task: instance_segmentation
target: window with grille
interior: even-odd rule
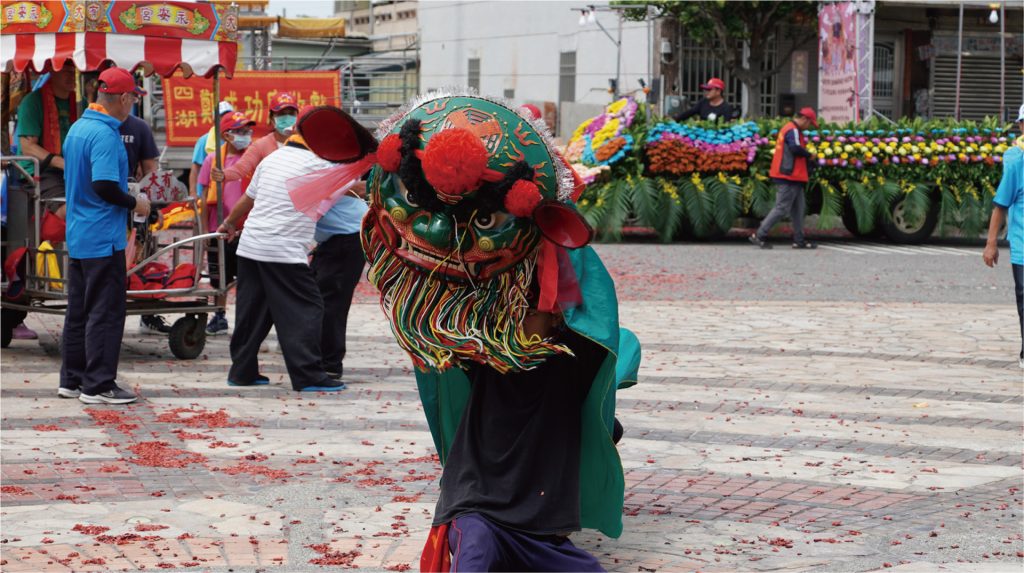
[[[480,90],[480,58],[470,58],[468,61],[468,74],[467,83],[468,87],[472,88],[478,91]]]
[[[575,102],[576,67],[576,51],[560,53],[559,74],[559,102]]]
[[[721,78],[727,84],[723,97],[735,108],[741,110],[743,86],[739,79],[734,77],[714,55],[713,48],[701,45],[685,34],[685,29],[680,26],[680,48],[678,52],[679,78],[678,91],[683,100],[682,107],[687,109],[695,104],[704,96],[700,86],[713,77]],[[762,81],[762,91],[760,105],[762,115],[775,115],[778,111],[777,75],[766,78]],[[766,71],[774,67],[777,59],[777,47],[774,43],[768,46],[762,47],[765,57],[761,68]]]

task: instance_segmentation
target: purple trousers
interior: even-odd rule
[[[466,514],[451,521],[448,534],[450,549],[452,553],[451,573],[499,571],[551,571],[574,572],[605,572],[595,557],[576,547],[567,537],[530,535],[502,527],[477,514]]]

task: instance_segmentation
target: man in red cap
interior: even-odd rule
[[[148,217],[150,204],[143,194],[135,198],[127,192],[128,158],[119,130],[140,95],[145,95],[129,71],[114,67],[100,73],[97,99],[71,127],[64,144],[67,222],[66,241],[69,255],[68,284],[68,301],[63,334],[59,397],[76,398],[87,404],[124,404],[137,400],[133,393],[119,387],[116,379],[126,311],[126,268],[127,224],[129,212]]]
[[[230,168],[219,170],[215,168],[211,171],[211,179],[216,182],[225,181],[234,181],[251,178],[260,162],[266,157],[281,147],[292,133],[298,114],[298,100],[292,93],[283,92],[276,95],[271,102],[269,120],[274,129],[271,133],[259,139],[250,147],[239,161]]]
[[[684,121],[694,116],[699,116],[701,120],[720,121],[728,122],[733,119],[733,108],[725,100],[723,96],[725,85],[724,81],[719,78],[711,78],[704,84],[700,86],[706,96],[690,109],[674,116],[675,121]]]
[[[222,213],[225,218],[243,195],[248,184],[248,178],[231,180],[219,183],[210,181],[215,157],[212,153],[207,155],[201,167],[197,181],[206,189],[205,200],[205,208],[208,214],[208,230],[215,230],[219,225],[217,203],[223,204]],[[241,112],[233,111],[221,116],[220,127],[221,135],[225,142],[218,151],[221,156],[221,164],[225,169],[229,169],[238,163],[252,142],[252,128],[256,123]],[[217,288],[222,284],[228,284],[234,281],[237,273],[237,242],[225,242],[224,269],[219,268],[219,256],[215,249],[217,242],[211,241],[212,249],[208,250],[208,268],[212,285]],[[226,333],[229,327],[224,310],[215,312],[210,319],[206,329],[208,334],[213,335]],[[227,294],[217,297],[217,305],[227,305]]]
[[[804,187],[808,181],[810,168],[808,159],[812,154],[805,148],[806,140],[802,132],[812,125],[817,129],[818,125],[815,111],[809,107],[805,107],[788,123],[780,129],[777,139],[769,174],[776,187],[776,204],[755,233],[750,236],[750,241],[764,249],[773,248],[767,241],[767,234],[774,225],[788,214],[791,219],[793,231],[793,249],[814,249],[817,245],[805,240],[803,232],[803,221],[806,209]]]

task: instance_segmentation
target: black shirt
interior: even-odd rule
[[[158,158],[160,154],[149,126],[145,121],[130,114],[121,125],[119,130],[128,156],[128,178],[140,179],[139,165],[142,160],[154,159]]]
[[[532,370],[502,375],[492,368],[473,363],[465,368],[473,389],[452,443],[441,479],[441,494],[435,510],[434,525],[442,524],[467,513],[478,513],[499,524],[522,532],[544,535],[580,530],[580,475],[581,409],[606,353],[602,347],[567,328],[560,341],[573,351],[575,356],[560,354],[547,359],[542,365]]]
[[[675,116],[676,121],[683,121],[698,114],[702,120],[710,120],[713,113],[715,121],[731,121],[733,118],[733,108],[723,99],[722,103],[716,106],[711,105],[708,99],[701,99],[697,104],[690,109],[680,113]]]

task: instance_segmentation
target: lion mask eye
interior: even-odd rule
[[[411,196],[405,184],[398,179],[399,192],[402,198],[409,206],[414,207],[418,207],[420,206]]]
[[[494,212],[490,213],[485,213],[476,215],[473,220],[473,225],[479,230],[488,230],[493,229],[499,226],[507,220],[508,215],[500,212]]]

